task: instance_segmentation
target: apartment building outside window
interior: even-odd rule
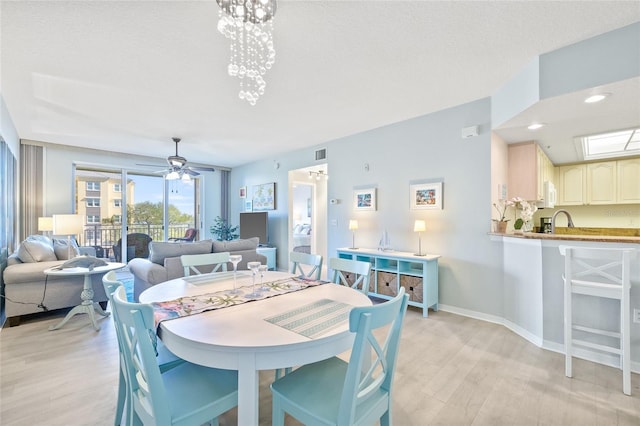
[[[86,206],[89,207],[100,207],[100,198],[86,198]]]
[[[99,224],[100,222],[100,216],[98,215],[87,215],[87,223],[92,224]]]
[[[121,207],[122,205],[122,199],[114,199],[113,202],[114,207]]]
[[[99,191],[100,189],[100,182],[94,181],[87,181],[86,184],[86,190],[89,191]]]
[[[121,192],[122,190],[122,185],[119,183],[115,183],[113,186],[114,193],[115,192]]]

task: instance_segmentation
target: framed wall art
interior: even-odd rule
[[[242,198],[246,198],[247,188],[246,186],[242,186],[244,187],[240,187],[239,192],[239,197]]]
[[[368,211],[366,210],[375,211],[376,209],[376,188],[369,188],[367,189],[362,189],[354,190],[354,209]]]
[[[442,209],[442,196],[443,198],[442,182],[437,182],[433,183],[423,183],[410,185],[410,207],[412,210],[431,209]]]
[[[252,202],[251,200],[248,200],[244,202],[244,211],[247,212],[251,212],[253,211]]]
[[[252,199],[253,211],[275,210],[276,201],[275,190],[275,183],[265,183],[267,184],[255,185],[253,188],[253,197]]]

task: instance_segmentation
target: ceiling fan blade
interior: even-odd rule
[[[135,164],[138,166],[152,167],[159,168],[166,168],[166,165],[151,164],[137,163]]]
[[[193,177],[198,176],[201,174],[197,172],[196,171],[189,167],[183,169],[183,172]]]
[[[208,171],[212,172],[216,170],[215,169],[210,167],[205,167],[189,166],[188,168],[192,170],[203,171]]]

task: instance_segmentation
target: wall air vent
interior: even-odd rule
[[[326,158],[326,148],[324,149],[316,150],[315,153],[315,159],[316,161],[321,160],[325,160]]]

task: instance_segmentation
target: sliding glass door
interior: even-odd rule
[[[87,217],[83,235],[79,236],[79,244],[95,247],[98,256],[126,263],[130,258],[148,256],[146,236],[155,241],[164,241],[170,238],[181,238],[188,228],[197,228],[199,207],[199,182],[196,178],[186,182],[180,181],[166,181],[163,176],[145,174],[123,170],[104,170],[76,167],[76,212]],[[130,234],[144,234],[126,238]]]

